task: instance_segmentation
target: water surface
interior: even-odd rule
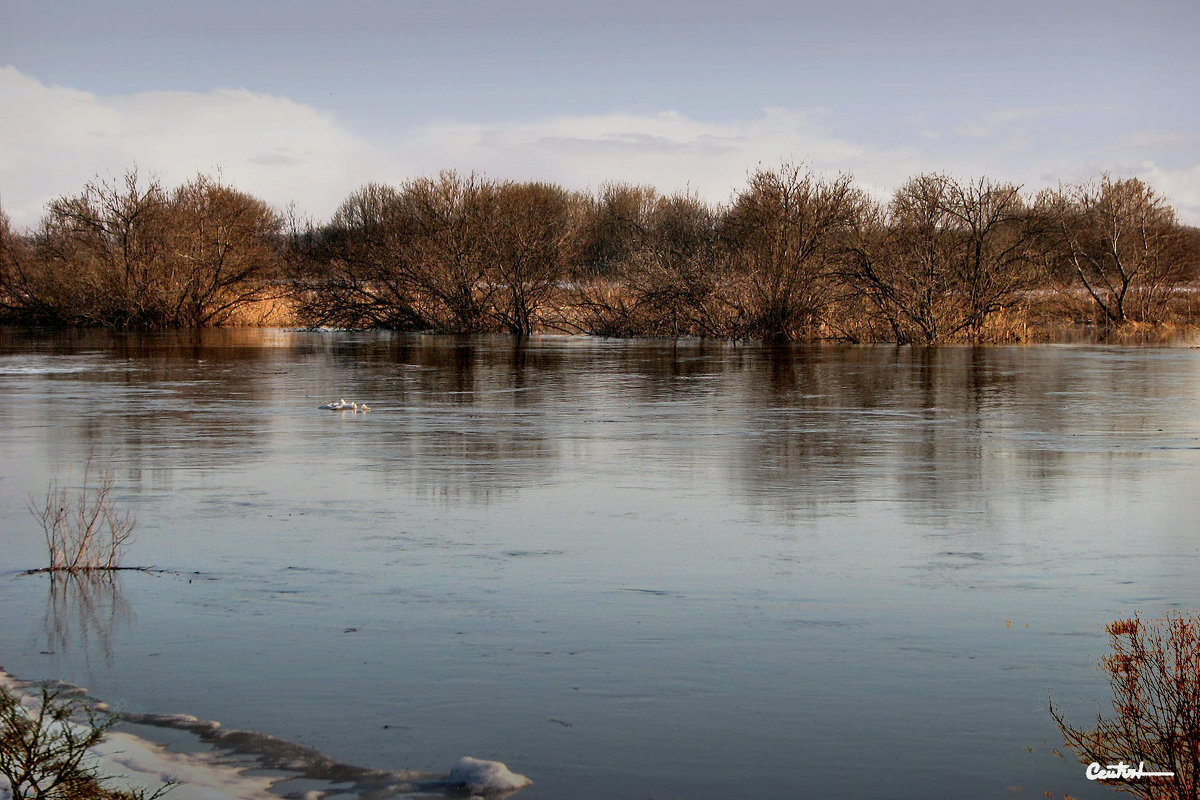
[[[444,771],[462,755],[501,760],[537,782],[519,798],[978,797],[1111,795],[1066,757],[1046,709],[1048,692],[1083,721],[1107,700],[1107,684],[1094,667],[1106,647],[1102,626],[1122,614],[1200,609],[1200,350],[1059,346],[965,348],[789,347],[558,338],[438,337],[283,331],[209,331],[196,334],[35,334],[7,329],[0,339],[0,666],[24,678],[63,678],[132,713],[185,713],[288,739],[363,767]],[[16,573],[45,562],[39,529],[24,505],[54,477],[76,476],[89,455],[113,470],[119,503],[137,513],[137,537],[126,562],[164,569],[81,588]],[[320,411],[317,404],[340,397],[371,403],[369,414]]]

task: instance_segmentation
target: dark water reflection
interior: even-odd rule
[[[1046,692],[1090,714],[1106,690],[1093,666],[1103,651],[1102,625],[1124,612],[1199,608],[1200,351],[1182,348],[1052,347],[1007,348],[763,347],[720,343],[434,337],[275,331],[43,335],[0,330],[0,551],[7,574],[41,563],[24,499],[91,453],[116,472],[119,497],[140,519],[132,560],[172,572],[126,575],[122,586],[38,586],[39,577],[0,579],[0,663],[17,674],[77,681],[134,712],[185,712],[288,738],[365,766],[440,770],[463,754],[502,759],[538,781],[526,798],[862,796],[1012,796],[1011,788],[1095,796],[1080,768],[1054,756]],[[369,414],[318,411],[317,404],[340,397],[371,403]]]
[[[132,610],[123,593],[122,577],[119,572],[94,572],[70,574],[50,574],[46,579],[49,584],[43,621],[45,636],[44,655],[70,654],[75,649],[81,650],[84,658],[98,656],[110,663],[112,658],[114,641],[123,628],[128,628],[133,622]]]

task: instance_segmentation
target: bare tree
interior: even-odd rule
[[[299,312],[308,324],[315,326],[329,325],[349,328],[372,327],[396,330],[423,330],[434,326],[421,311],[416,284],[408,259],[406,243],[414,233],[404,209],[400,190],[385,185],[372,183],[361,187],[344,200],[327,226],[293,233],[294,246],[301,252],[293,266],[292,277],[297,290]]]
[[[1106,173],[1093,181],[1044,193],[1039,199],[1039,208],[1050,227],[1060,261],[1083,288],[1104,320],[1119,325],[1132,316],[1147,319],[1161,306],[1164,292],[1194,276],[1194,261],[1184,255],[1187,240],[1169,203],[1138,179],[1115,180]]]
[[[739,284],[734,294],[741,336],[758,336],[770,340],[790,340],[817,333],[829,300],[830,290],[837,272],[835,257],[863,207],[866,198],[846,174],[831,180],[820,178],[799,165],[785,164],[774,170],[760,169],[751,176],[748,186],[737,196],[725,219],[730,271]]]
[[[13,233],[8,215],[0,207],[0,314],[10,317],[15,317],[23,310],[21,270],[23,245],[21,239]]]
[[[116,181],[98,179],[88,183],[80,193],[53,200],[35,238],[35,251],[19,273],[22,301],[36,317],[67,324],[96,324],[123,327],[203,326],[224,323],[237,308],[270,295],[271,280],[277,276],[282,218],[262,202],[203,174],[170,193],[156,178],[143,182],[135,169]]]
[[[575,238],[573,260],[577,267],[578,277],[620,277],[629,263],[644,231],[648,214],[660,195],[653,187],[610,182],[602,186],[597,194],[586,202]]]
[[[639,308],[639,315],[651,334],[672,336],[690,335],[717,336],[730,334],[729,301],[722,293],[721,255],[722,251],[718,213],[694,195],[681,194],[657,198],[649,210],[626,269],[627,282]]]
[[[212,177],[200,175],[173,191],[170,202],[171,222],[168,241],[174,246],[167,261],[168,275],[164,281],[174,307],[168,310],[170,324],[182,326],[208,326],[225,323],[234,311],[250,303],[282,294],[273,287],[281,266],[279,238],[283,227],[283,217],[263,201],[225,185]]]
[[[486,321],[496,287],[489,279],[490,264],[487,257],[485,233],[494,201],[493,184],[474,174],[464,176],[449,171],[440,173],[437,179],[425,178],[409,182],[401,190],[402,211],[409,234],[404,241],[404,256],[417,293],[426,306],[426,315],[436,329],[445,332],[472,332],[487,328]]]
[[[952,220],[949,230],[956,240],[959,250],[956,262],[959,288],[965,302],[965,328],[973,341],[977,338],[988,316],[1016,304],[1025,292],[1036,284],[1036,237],[1034,228],[1028,224],[1028,212],[1017,185],[981,179],[962,182],[948,181],[948,199],[946,209]]]
[[[867,217],[851,249],[851,276],[887,320],[897,341],[931,344],[963,334],[976,340],[990,315],[1017,304],[1038,282],[1037,234],[1016,185],[993,183],[985,179],[960,182],[943,175],[922,175],[908,181],[894,195],[885,216]]]
[[[37,237],[39,254],[38,275],[29,282],[33,293],[63,322],[114,325],[118,327],[167,325],[164,278],[170,273],[167,264],[170,254],[168,192],[156,178],[143,183],[137,171],[130,170],[118,181],[98,179],[88,183],[79,194],[53,199]]]
[[[942,183],[930,175],[912,179],[896,191],[887,210],[873,209],[865,215],[849,250],[849,277],[888,324],[896,341],[933,343],[944,337],[948,330],[958,327],[953,319],[950,294],[953,282],[951,242],[942,233],[948,221],[943,208]]]
[[[539,314],[560,282],[565,277],[570,245],[578,220],[578,201],[562,188],[544,183],[510,183],[492,184],[488,189],[489,202],[483,219],[484,257],[488,265],[495,319],[505,331],[521,336],[530,335],[539,327]]]

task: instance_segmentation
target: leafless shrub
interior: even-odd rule
[[[1099,668],[1107,674],[1112,691],[1114,716],[1107,718],[1099,713],[1094,728],[1080,728],[1069,724],[1061,710],[1051,702],[1050,711],[1066,741],[1082,763],[1105,766],[1122,762],[1137,767],[1144,762],[1147,771],[1173,772],[1173,777],[1146,777],[1114,784],[1115,788],[1147,800],[1195,800],[1200,789],[1200,616],[1171,613],[1161,620],[1145,621],[1136,616],[1106,626],[1112,652],[1100,661]]]
[[[27,707],[11,689],[0,685],[0,775],[9,782],[13,800],[150,800],[160,797],[172,788],[174,783],[170,782],[155,791],[113,789],[105,786],[97,768],[90,760],[90,750],[101,743],[117,717],[99,711],[95,706],[75,694],[49,684],[43,684],[37,701]]]
[[[81,486],[77,488],[61,486],[57,478],[51,480],[43,502],[39,504],[30,498],[29,507],[42,526],[49,555],[49,564],[45,571],[75,573],[88,571],[120,569],[122,552],[133,536],[135,521],[131,512],[117,508],[113,498],[113,478],[111,470],[102,469],[96,477],[91,456],[84,467]]]
[[[283,218],[262,201],[223,184],[219,178],[201,175],[172,191],[155,178],[147,180],[131,169],[122,178],[92,180],[78,193],[51,200],[40,226],[23,243],[0,228],[0,266],[0,312],[21,322],[139,328],[213,326],[228,323],[243,307],[283,296],[278,280]]]
[[[837,255],[845,246],[845,241],[866,210],[867,198],[847,174],[827,180],[803,165],[784,163],[778,169],[757,169],[724,216],[723,225],[728,248],[727,267],[732,277],[728,303],[736,312],[735,338],[760,338],[771,341],[789,341],[817,336],[832,301],[837,274]]]

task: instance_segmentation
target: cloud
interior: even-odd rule
[[[752,119],[722,123],[704,122],[673,111],[557,116],[472,123],[444,120],[418,124],[385,143],[370,143],[326,113],[283,97],[227,88],[204,92],[162,91],[106,96],[45,84],[11,66],[0,68],[0,106],[19,111],[0,120],[0,203],[18,226],[35,225],[49,199],[78,191],[92,177],[120,174],[133,166],[174,186],[201,172],[220,171],[224,180],[281,208],[294,201],[299,209],[323,220],[350,191],[368,181],[397,182],[449,168],[501,178],[549,180],[582,190],[615,181],[652,184],[665,192],[691,190],[714,202],[726,201],[756,165],[795,159],[830,172],[862,167],[894,177],[895,167],[911,160],[901,149],[878,153],[831,134],[818,112],[771,108]]]
[[[1173,205],[1181,222],[1192,225],[1200,225],[1200,164],[1174,169],[1165,168],[1148,161],[1132,172],[1165,197]]]
[[[746,181],[748,173],[761,164],[769,167],[784,161],[803,161],[817,170],[828,172],[868,170],[873,176],[890,179],[898,166],[911,162],[915,154],[900,147],[878,152],[834,135],[822,123],[817,113],[773,108],[752,119],[721,123],[700,121],[672,111],[652,113],[613,112],[608,114],[550,117],[493,124],[433,123],[404,145],[405,163],[429,169],[444,167],[482,171],[496,177],[553,180],[574,188],[596,187],[607,182],[650,184],[665,192],[690,190],[714,202],[726,201]]]
[[[18,227],[36,224],[50,198],[76,192],[94,176],[118,175],[133,166],[174,186],[201,172],[219,171],[224,180],[281,208],[294,201],[299,210],[323,221],[352,190],[369,181],[396,183],[449,168],[501,178],[553,181],[575,189],[595,188],[607,182],[650,184],[665,192],[691,191],[712,202],[727,202],[756,167],[798,160],[824,173],[850,172],[861,186],[882,200],[911,176],[932,170],[962,177],[982,175],[1023,183],[1028,192],[1064,180],[1081,180],[1103,169],[1142,176],[1175,204],[1184,222],[1200,224],[1199,169],[1194,143],[1161,133],[1155,143],[1175,146],[1169,159],[1128,144],[1111,153],[1098,144],[1083,147],[1064,118],[1075,119],[1072,108],[1006,109],[976,121],[936,122],[915,112],[910,121],[871,141],[835,130],[829,114],[819,109],[768,108],[749,118],[714,123],[672,111],[621,111],[472,122],[449,120],[418,121],[384,141],[368,141],[331,115],[281,96],[227,89],[204,92],[161,91],[105,96],[44,84],[10,66],[0,69],[0,107],[16,112],[0,116],[0,203]]]
[[[10,66],[0,68],[0,106],[9,110],[0,120],[0,200],[15,224],[31,225],[40,217],[46,202],[56,196],[75,192],[96,175],[119,174],[135,166],[145,174],[153,173],[169,185],[180,184],[199,172],[220,171],[226,181],[279,206],[320,191],[342,194],[347,176],[368,159],[369,146],[327,115],[286,98],[240,90],[217,90],[205,93],[160,91],[114,96],[100,96],[63,87],[48,86]]]

